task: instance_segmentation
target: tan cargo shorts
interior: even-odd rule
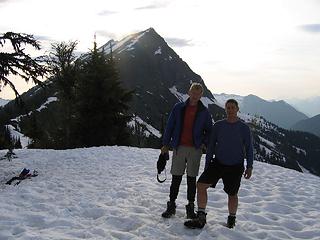
[[[183,175],[185,172],[186,168],[187,176],[194,177],[198,175],[199,171],[200,162],[202,154],[202,152],[201,148],[197,149],[193,147],[183,146],[179,146],[178,148],[173,150],[172,162],[171,169],[171,174],[174,175]]]

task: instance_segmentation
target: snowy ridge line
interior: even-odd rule
[[[181,102],[186,101],[188,97],[188,96],[189,95],[185,94],[178,92],[177,88],[175,87],[177,86],[171,86],[173,87],[169,88],[169,91]]]
[[[295,148],[297,153],[304,153],[302,154],[306,155],[306,150],[300,148],[295,146],[291,146]]]
[[[41,105],[38,109],[34,110],[40,112],[41,110],[47,108],[47,105],[53,102],[58,101],[58,98],[56,97],[49,97],[45,103]]]
[[[10,119],[10,122],[20,122],[21,120],[21,118],[28,116],[29,116],[33,113],[32,112],[31,110],[29,113],[22,115],[19,116],[13,119]]]
[[[183,102],[187,100],[189,96],[188,94],[181,93],[177,90],[176,86],[172,86],[169,90],[180,102]],[[209,104],[216,104],[216,100],[215,102],[214,100],[207,97],[201,97],[200,101],[204,104],[207,108]]]
[[[264,149],[266,153],[266,155],[269,155],[270,156],[272,152],[272,150],[271,150],[267,147],[263,145],[259,144],[259,148],[262,149]]]
[[[8,127],[10,134],[10,136],[16,139],[19,139],[21,144],[22,149],[23,148],[27,148],[27,146],[33,141],[30,138],[24,135],[18,131],[17,131],[15,127],[11,125],[5,125],[5,127]]]
[[[34,111],[38,111],[39,112],[44,109],[47,108],[47,105],[53,102],[58,101],[58,98],[56,97],[49,97],[46,101],[46,102],[41,105],[38,109],[34,110]],[[30,116],[31,115],[33,111],[28,112],[30,113],[28,113],[23,115],[21,115],[13,119],[10,119],[11,122],[20,122],[22,117]]]
[[[121,40],[120,41],[116,41],[112,40],[109,41],[101,47],[98,49],[101,50],[106,54],[109,54],[111,51],[110,46],[111,44],[112,50],[113,51],[115,51],[120,50],[116,53],[120,53],[123,51],[130,51],[134,49],[134,47],[133,47],[138,41],[141,37],[145,35],[145,33],[149,32],[151,30],[149,29],[145,31],[144,31],[139,34],[134,34],[127,36]]]
[[[283,136],[285,135],[283,133],[279,131],[278,126],[271,124],[268,122],[263,118],[259,116],[254,116],[248,113],[244,113],[240,112],[238,114],[239,118],[245,121],[246,122],[252,122],[256,124],[261,126],[263,128],[269,130],[274,130],[279,134]],[[241,109],[240,110],[241,112]]]
[[[0,239],[49,239],[53,240],[90,238],[99,240],[110,239],[135,239],[198,240],[221,239],[236,240],[243,239],[250,240],[263,239],[267,240],[280,239],[320,239],[320,194],[319,190],[320,178],[313,175],[259,162],[254,162],[254,171],[251,180],[243,179],[239,193],[239,206],[235,228],[230,230],[223,226],[228,215],[227,198],[220,180],[215,188],[208,189],[207,224],[201,231],[186,229],[183,225],[185,219],[185,205],[187,201],[186,177],[183,177],[177,201],[176,216],[167,220],[161,219],[161,214],[165,209],[169,193],[170,175],[165,183],[159,184],[156,180],[156,162],[160,150],[118,146],[85,148],[62,150],[51,150],[29,149],[15,150],[17,157],[10,162],[0,161],[1,186],[0,191]],[[5,185],[4,182],[20,172],[23,167],[38,170],[39,176],[22,181],[18,186]],[[205,159],[203,154],[200,173],[204,167]],[[0,156],[7,152],[0,149]]]
[[[213,95],[217,101],[219,105],[223,107],[223,109],[227,100],[233,98],[231,99],[235,99],[238,103],[241,109],[241,107],[243,102],[244,96],[243,96],[232,94],[220,93],[222,94],[213,94]]]
[[[131,42],[129,44],[119,51],[117,52],[120,53],[123,51],[130,51],[134,49],[134,47],[133,47],[138,41],[146,32],[143,32],[137,36],[134,37],[130,39]]]
[[[262,142],[268,145],[273,148],[277,147],[276,146],[274,143],[258,135],[259,138],[261,142]]]
[[[145,132],[144,130],[144,135],[147,137],[149,137],[151,133],[152,134],[157,137],[160,138],[161,138],[161,134],[160,131],[159,131],[155,128],[149,124],[148,124],[142,120],[139,116],[136,116],[127,124],[131,127],[135,128],[135,121],[137,121],[140,125],[144,125],[146,128]]]
[[[16,127],[15,127],[12,125],[6,125],[9,129],[11,136],[15,137],[16,139],[20,139],[20,140],[22,147],[23,148],[27,148],[27,147],[31,142],[32,140],[28,137],[19,132],[20,131],[19,124],[19,123],[23,117],[29,116],[31,115],[33,111],[30,111],[29,113],[22,115],[19,116],[13,119],[10,119],[10,122],[15,123]],[[35,111],[41,112],[43,109],[47,108],[47,105],[53,102],[58,101],[58,98],[56,97],[49,97],[46,101],[46,102],[41,105],[38,109],[34,110]]]
[[[299,162],[296,161],[298,165],[303,173],[307,173],[311,174],[310,171],[305,168],[301,165],[300,166]]]

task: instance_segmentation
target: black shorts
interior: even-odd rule
[[[224,186],[224,190],[227,194],[232,196],[237,194],[239,190],[242,176],[244,171],[244,167],[243,164],[230,166],[226,165],[222,165],[222,164],[216,161],[211,163],[210,164],[206,170],[202,173],[198,180],[199,183],[213,184],[212,185],[211,187],[215,187],[220,178],[222,178]]]

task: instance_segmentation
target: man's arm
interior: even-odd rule
[[[247,164],[246,169],[244,175],[245,178],[248,179],[250,178],[252,174],[253,164],[253,148],[252,137],[251,132],[249,127],[247,125],[247,129],[245,137],[245,141],[246,157]]]
[[[205,131],[204,134],[204,138],[203,143],[205,146],[205,148],[208,148],[209,139],[211,135],[213,123],[211,122],[213,122],[211,116],[209,112],[207,112],[207,116],[206,123],[204,131]]]
[[[215,153],[215,148],[217,139],[216,138],[216,125],[213,125],[209,139],[209,141],[207,149],[206,157],[205,170],[209,165],[210,163],[213,158],[213,156]]]
[[[170,114],[167,122],[165,130],[163,135],[163,139],[162,141],[163,145],[161,149],[161,153],[163,153],[168,152],[169,148],[169,144],[171,139],[173,130],[175,125],[176,111],[177,105],[175,105]]]

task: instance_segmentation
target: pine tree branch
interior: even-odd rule
[[[12,52],[0,52],[0,92],[2,86],[9,85],[14,92],[17,98],[21,99],[19,94],[13,83],[8,79],[8,76],[15,75],[20,77],[27,82],[31,79],[33,83],[43,85],[39,79],[39,77],[44,78],[50,69],[44,65],[45,61],[42,57],[34,58],[24,52],[25,49],[24,46],[30,45],[37,50],[40,50],[40,44],[34,39],[33,35],[21,33],[8,32],[0,36],[0,46],[4,47],[7,41],[9,41],[14,51]]]

